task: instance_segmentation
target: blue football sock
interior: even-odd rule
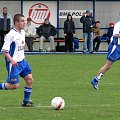
[[[0,83],[0,90],[7,90],[5,84],[6,83]]]
[[[32,88],[24,87],[24,98],[23,102],[26,103],[28,102],[32,91]]]

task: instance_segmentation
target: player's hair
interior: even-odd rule
[[[7,7],[3,7],[3,11],[5,9],[7,9]]]
[[[14,25],[16,21],[19,22],[21,17],[24,17],[24,15],[20,14],[16,14],[13,19]]]

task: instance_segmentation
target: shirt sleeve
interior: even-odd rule
[[[32,28],[32,33],[34,37],[36,34],[36,29],[33,25]]]
[[[120,45],[120,38],[114,37],[116,36],[120,36],[120,30],[119,23],[116,23],[114,27],[113,34],[113,36],[111,38],[111,42],[115,45]]]
[[[9,52],[11,43],[12,43],[12,39],[8,34],[5,36],[4,43],[4,44],[1,51],[4,52],[2,51]]]
[[[26,25],[24,31],[25,29],[25,36],[29,36],[28,27]]]
[[[120,28],[118,24],[115,24],[113,32],[113,36],[116,35],[120,35]]]

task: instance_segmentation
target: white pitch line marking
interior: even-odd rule
[[[65,106],[65,108],[70,108],[83,107],[107,107],[116,106],[120,106],[120,104],[107,104],[93,105],[92,104],[90,105],[91,104],[85,105],[80,104],[82,105],[77,105]],[[18,109],[16,108],[21,109],[29,109],[42,108],[49,108],[50,109],[51,108],[52,110],[51,106],[47,106],[37,105],[39,106],[32,107],[28,108],[30,107],[18,107],[14,106],[4,107],[0,107],[0,109],[4,109],[3,110],[10,108],[11,109]]]

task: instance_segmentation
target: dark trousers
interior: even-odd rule
[[[101,39],[98,37],[96,37],[93,41],[93,49],[94,51],[98,51],[99,50],[100,42],[101,44]]]
[[[110,40],[111,36],[110,38],[109,36],[107,42],[109,46]]]
[[[30,52],[34,51],[33,50],[33,42],[34,44],[33,39],[35,38],[31,37],[27,37],[26,36],[25,41]]]
[[[68,33],[65,37],[65,51],[68,52],[73,52],[73,34],[72,33]]]
[[[0,30],[0,50],[1,50],[4,43],[4,39],[5,35],[10,31],[4,31]]]

